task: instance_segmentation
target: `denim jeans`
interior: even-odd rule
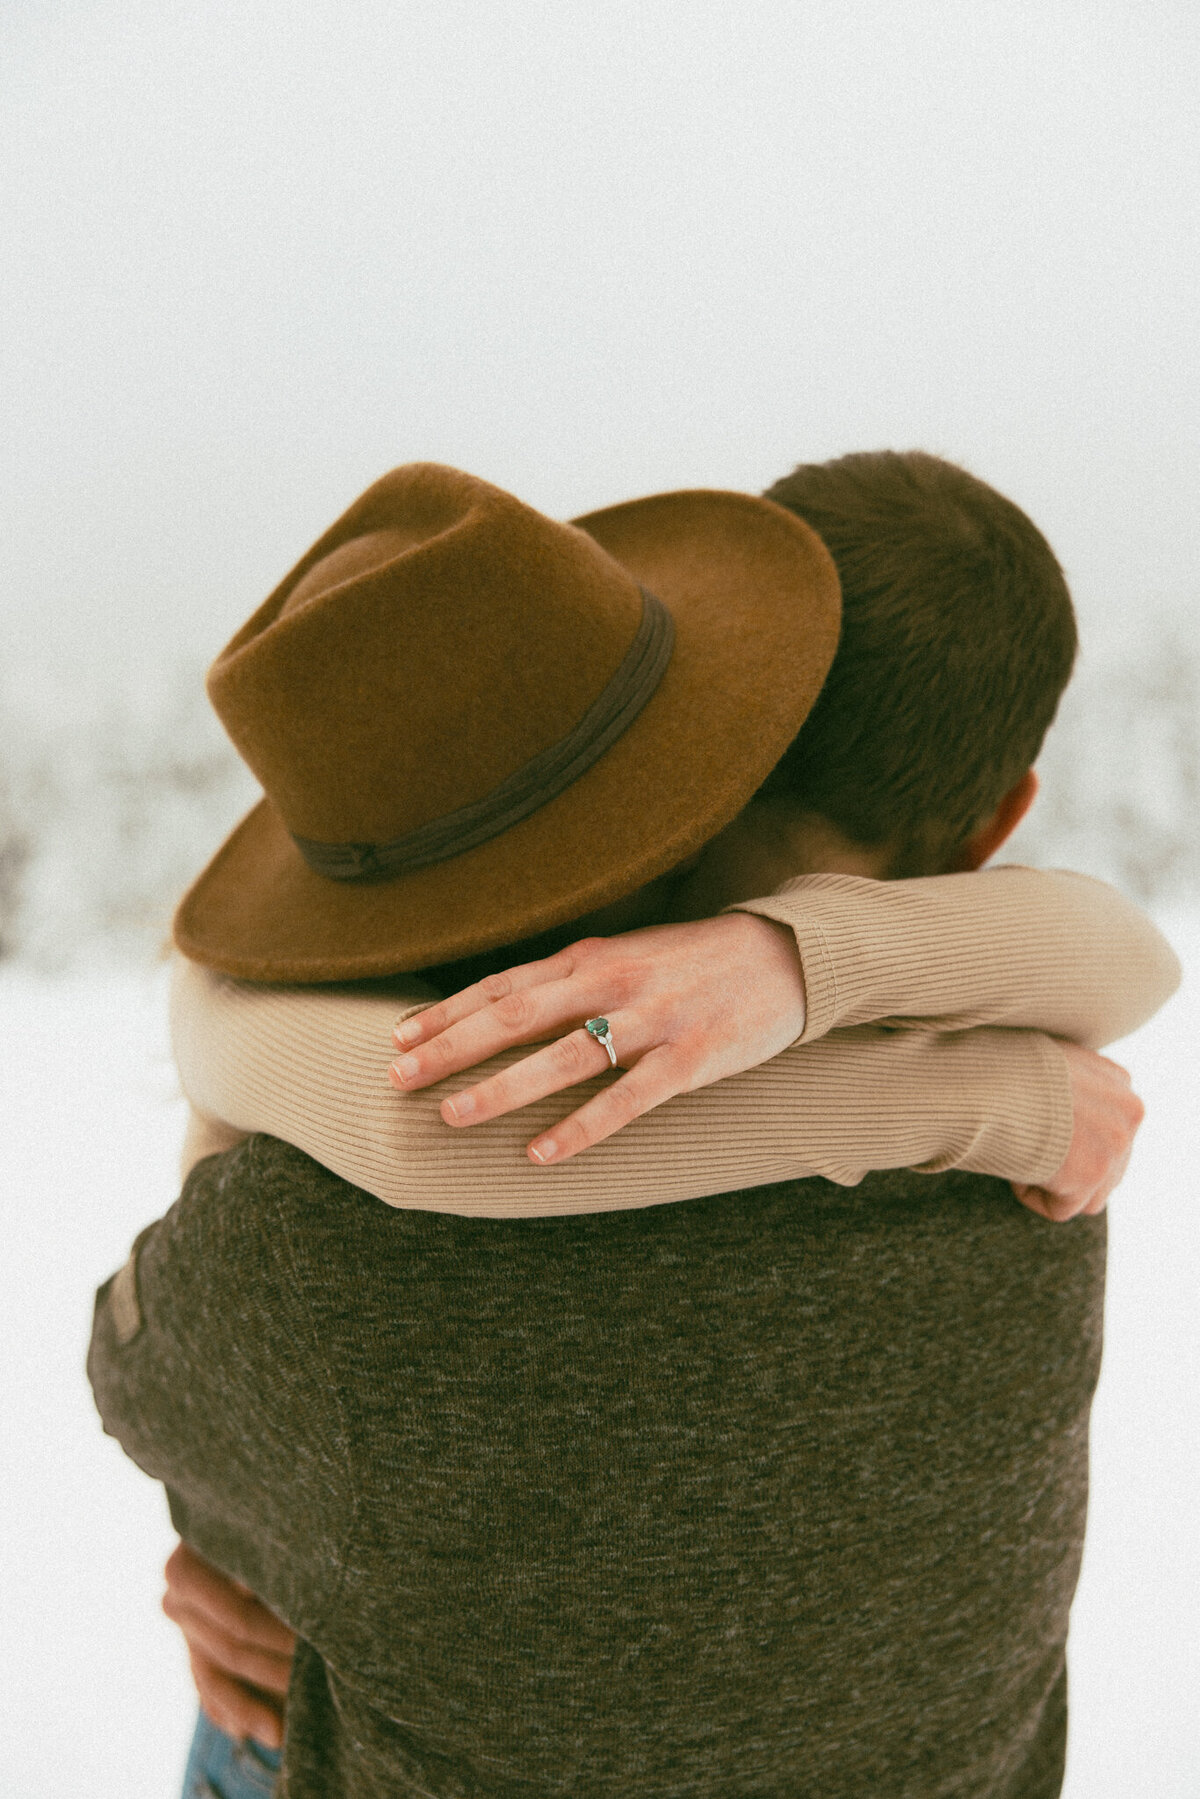
[[[280,1754],[250,1740],[239,1744],[220,1730],[201,1712],[199,1716],[184,1777],[183,1799],[269,1799],[275,1788],[275,1776],[280,1764]]]

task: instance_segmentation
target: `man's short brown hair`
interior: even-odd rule
[[[860,844],[893,846],[892,875],[942,870],[1035,760],[1072,668],[1077,642],[1073,609],[1062,570],[1044,537],[1017,506],[961,468],[923,452],[881,451],[801,466],[767,490],[767,497],[795,512],[818,532],[834,557],[843,588],[843,633],[829,677],[806,724],[761,790],[794,798]]]

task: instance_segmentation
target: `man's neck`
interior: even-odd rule
[[[678,884],[670,902],[670,921],[683,922],[714,915],[728,905],[773,893],[786,881],[808,874],[841,873],[879,879],[886,878],[890,846],[871,847],[853,843],[820,814],[799,811],[791,802],[769,799],[754,800],[704,849],[692,869]]]
[[[604,908],[574,919],[542,934],[420,973],[445,992],[455,992],[491,974],[552,955],[583,936],[611,935],[659,924],[689,922],[717,914],[726,906],[775,892],[788,879],[811,873],[845,873],[882,879],[888,851],[853,844],[820,815],[798,812],[794,805],[772,800],[756,800],[749,805],[721,834],[678,868]]]

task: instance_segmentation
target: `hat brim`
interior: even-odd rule
[[[609,904],[676,866],[714,836],[741,810],[796,734],[816,699],[837,647],[840,618],[840,589],[832,560],[817,536],[794,515],[766,501],[739,494],[688,491],[635,500],[574,521],[669,607],[675,622],[675,649],[661,684],[632,726],[579,780],[522,822],[466,854],[384,882],[352,885],[318,875],[306,864],[274,804],[266,798],[241,822],[182,900],[175,921],[175,942],[188,957],[233,976],[260,982],[312,983],[372,977],[438,965],[526,938]],[[430,745],[432,755],[452,753],[452,746]]]

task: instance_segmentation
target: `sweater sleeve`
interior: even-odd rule
[[[976,872],[887,882],[837,874],[808,875],[785,884],[775,895],[730,907],[776,920],[794,930],[803,966],[806,992],[806,1025],[799,1042],[809,1043],[833,1030],[876,1020],[952,1031],[982,1025],[1023,1026],[1098,1048],[1127,1034],[1151,1017],[1180,983],[1180,965],[1168,943],[1145,915],[1110,886],[1081,874],[1010,866]]]
[[[956,1167],[1036,1184],[1049,1179],[1065,1158],[1072,1126],[1067,1067],[1060,1048],[1039,1032],[981,1029],[949,1034],[867,1028],[839,1031],[709,1087],[675,1097],[575,1159],[542,1169],[524,1154],[529,1140],[602,1086],[607,1075],[465,1132],[444,1125],[437,1108],[449,1084],[400,1095],[387,1080],[398,997],[251,986],[180,960],[175,967],[171,1030],[182,1081],[192,1105],[238,1129],[281,1136],[331,1170],[393,1206],[500,1217],[592,1212],[662,1203],[815,1174],[851,1186],[873,1169],[906,1167],[936,1171]],[[482,1066],[481,1075],[510,1064],[528,1052],[514,1049]]]

